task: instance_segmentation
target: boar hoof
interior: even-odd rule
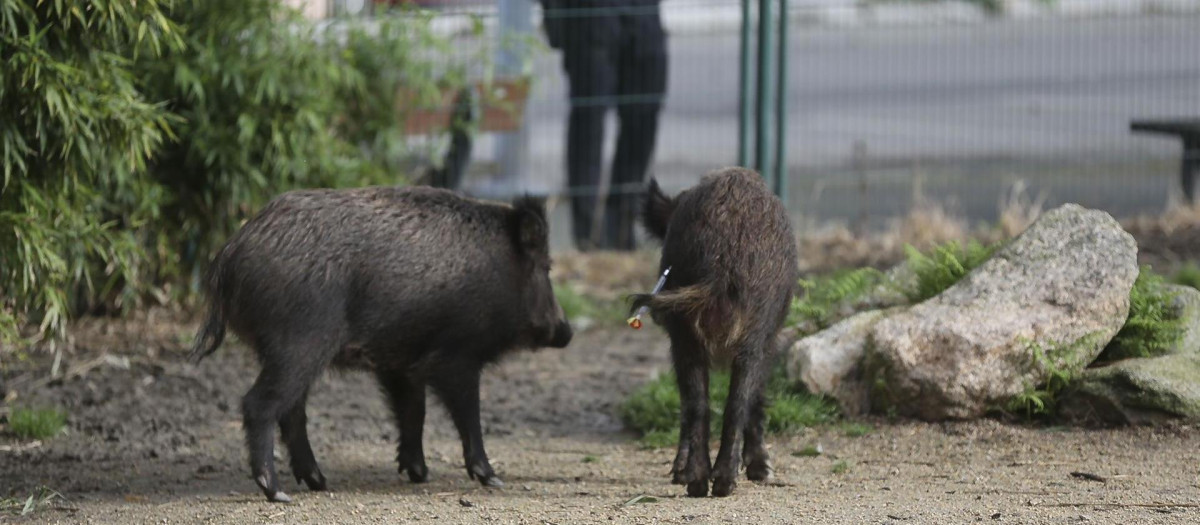
[[[747,468],[747,478],[753,481],[765,481],[771,479],[773,476],[773,470],[768,462],[764,461],[760,463],[751,463]]]
[[[428,481],[428,469],[425,465],[421,464],[419,465],[403,466],[399,469],[402,474],[406,472],[409,479],[412,483],[422,483]]]
[[[687,493],[689,497],[703,497],[707,496],[709,487],[707,480],[698,480],[687,483]]]
[[[468,468],[468,474],[471,479],[478,480],[484,486],[498,488],[503,487],[503,482],[492,470],[489,466],[486,465],[482,466],[476,466]]]
[[[479,479],[482,485],[495,488],[500,488],[504,486],[504,484],[498,476],[493,475],[488,477]]]
[[[716,497],[725,497],[730,495],[733,491],[736,485],[736,481],[730,477],[719,476],[713,479],[712,495]]]
[[[262,490],[264,494],[269,501],[285,503],[290,503],[291,499],[287,494],[274,487],[270,477],[266,474],[261,474],[254,479]]]
[[[309,474],[305,475],[296,474],[297,483],[302,482],[312,491],[323,491],[327,490],[327,483],[326,479],[321,472],[315,471]]]

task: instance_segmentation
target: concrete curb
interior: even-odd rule
[[[993,14],[972,3],[954,0],[934,3],[866,3],[856,0],[790,0],[790,16],[793,24],[820,27],[871,27],[977,23],[1002,20],[1062,19],[1093,17],[1136,16],[1151,14],[1200,14],[1200,0],[1055,0],[1050,4],[1037,0],[1005,0],[1002,12]],[[672,34],[697,34],[734,31],[740,28],[741,8],[736,2],[726,5],[693,5],[662,3],[664,23]]]
[[[869,0],[789,0],[791,22],[798,26],[844,28],[910,26],[981,23],[1010,20],[1070,19],[1100,17],[1123,17],[1159,14],[1200,14],[1200,0],[1050,0],[1002,0],[1005,8],[999,13],[989,13],[976,4],[961,0],[950,0],[929,3],[900,1],[883,3]],[[741,6],[737,0],[691,2],[684,0],[664,0],[661,7],[664,24],[671,35],[697,35],[736,32],[741,28]],[[471,15],[482,16],[488,30],[494,30],[497,22],[495,6],[459,9],[437,16],[433,23],[436,32],[447,35],[458,34],[472,28]],[[535,1],[532,12],[534,30],[539,32],[542,18],[540,6]]]

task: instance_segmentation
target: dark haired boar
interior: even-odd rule
[[[798,273],[796,244],[782,202],[769,192],[760,175],[748,169],[729,168],[707,174],[698,185],[668,199],[652,178],[642,220],[649,233],[663,241],[660,269],[672,268],[660,294],[634,296],[633,309],[648,305],[654,319],[668,331],[682,405],[680,442],[672,470],[674,484],[686,484],[689,496],[707,496],[711,473],[713,496],[727,496],[735,489],[740,457],[744,459],[749,480],[766,480],[772,473],[764,443],[765,419],[765,384],[777,353],[776,338],[787,315]],[[719,451],[714,465],[709,462],[709,367],[730,365],[732,374]]]
[[[196,362],[215,351],[223,340],[226,325],[256,351],[262,371],[243,400],[243,415],[252,476],[269,500],[290,501],[280,486],[273,461],[274,429],[277,424],[289,452],[292,473],[312,490],[324,490],[326,485],[307,438],[305,404],[310,385],[327,366],[373,370],[394,411],[400,434],[397,461],[413,482],[425,481],[428,473],[421,446],[427,385],[445,402],[460,435],[468,475],[486,485],[501,486],[485,454],[479,418],[479,380],[482,367],[515,348],[566,347],[573,332],[551,290],[544,202],[530,198],[517,199],[510,205],[471,200],[446,190],[423,187],[372,187],[359,189],[294,191],[278,196],[234,235],[212,263],[207,284],[211,310],[190,357]]]

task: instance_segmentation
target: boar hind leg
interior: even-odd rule
[[[485,486],[499,487],[503,485],[502,480],[493,471],[484,449],[480,422],[479,371],[459,372],[438,374],[438,377],[448,378],[433,384],[448,409],[461,438],[465,463],[469,478],[477,480]]]
[[[745,429],[745,443],[743,449],[743,460],[746,466],[747,478],[753,481],[764,481],[770,478],[772,473],[772,468],[769,462],[769,455],[765,448],[764,437],[766,420],[765,411],[765,393],[760,393],[753,402]]]
[[[284,359],[272,359],[272,354],[262,352],[263,369],[251,389],[243,398],[243,421],[249,453],[252,477],[270,501],[289,502],[291,498],[281,490],[274,463],[274,430],[303,398],[304,394],[322,368],[316,362],[306,367],[304,362],[290,362]],[[295,416],[288,418],[289,427],[294,429]],[[303,354],[296,352],[293,356]]]
[[[672,469],[673,483],[687,485],[687,495],[694,497],[707,496],[711,466],[708,447],[710,422],[708,399],[709,373],[708,353],[689,327],[680,327],[681,323],[672,323],[669,327],[672,354],[677,381],[681,397],[681,427],[677,453]]]
[[[388,395],[400,435],[397,452],[398,472],[407,473],[410,480],[416,484],[428,480],[428,470],[424,458],[422,438],[426,407],[426,399],[425,384],[411,379],[400,371],[380,371],[379,381]]]
[[[721,443],[713,470],[713,483],[712,492],[714,496],[727,496],[734,490],[739,467],[742,435],[757,400],[762,397],[766,379],[767,365],[765,354],[766,345],[762,338],[748,338],[750,339],[734,347],[734,355],[730,385],[724,416]]]
[[[306,429],[307,417],[305,408],[307,395],[307,391],[283,416],[279,421],[281,436],[288,449],[291,469],[298,483],[302,482],[306,484],[310,490],[321,491],[327,488],[326,479],[320,470],[310,445]]]

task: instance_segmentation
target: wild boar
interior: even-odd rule
[[[671,352],[681,398],[681,435],[672,471],[674,483],[686,485],[689,496],[707,496],[711,474],[713,496],[727,496],[735,489],[740,456],[746,461],[749,480],[766,480],[772,472],[764,445],[765,417],[765,385],[777,354],[776,338],[787,315],[798,276],[797,248],[784,206],[752,169],[729,168],[707,174],[696,186],[671,199],[663,194],[656,181],[651,179],[642,221],[650,235],[662,240],[660,271],[671,269],[660,294],[634,295],[633,310],[647,305],[654,320],[665,328],[671,340]],[[731,366],[730,390],[724,413],[721,443],[715,464],[710,464],[708,388],[710,366]]]
[[[305,406],[309,388],[327,366],[372,369],[391,404],[400,432],[397,461],[414,483],[428,479],[422,443],[427,385],[445,402],[461,438],[468,476],[488,486],[502,485],[485,454],[479,418],[481,369],[507,352],[521,348],[565,347],[573,337],[571,327],[555,298],[549,278],[548,230],[544,201],[528,197],[516,198],[510,205],[469,199],[447,190],[424,187],[373,187],[347,190],[300,190],[278,196],[231,238],[212,262],[207,279],[209,313],[190,356],[196,362],[215,351],[224,339],[226,326],[256,351],[262,372],[243,399],[242,409],[252,476],[270,501],[290,501],[280,487],[273,461],[274,428],[277,424],[289,452],[292,474],[314,491],[327,488],[308,441]]]

